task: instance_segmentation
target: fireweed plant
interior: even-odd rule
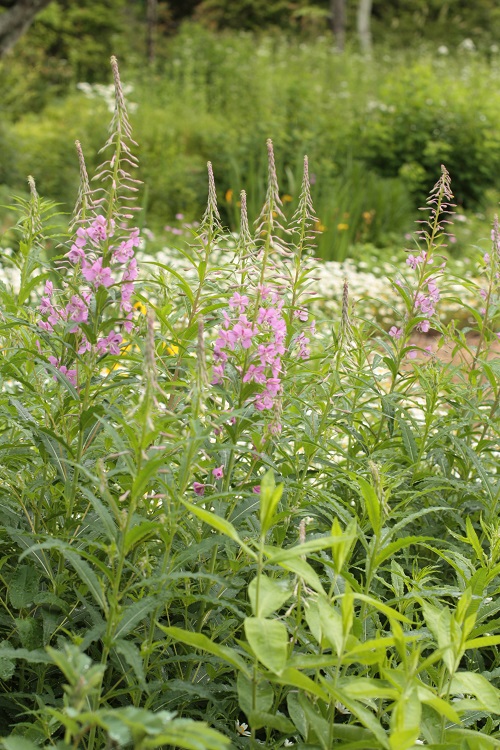
[[[442,256],[452,204],[450,179],[445,169],[429,197],[428,213],[405,264],[389,282],[399,299],[389,331],[358,317],[346,283],[340,320],[311,319],[316,219],[311,201],[307,158],[300,197],[291,223],[284,219],[271,141],[268,145],[268,186],[264,207],[251,230],[243,191],[237,248],[221,225],[213,172],[209,164],[207,209],[178,263],[140,263],[142,237],[133,220],[136,191],[134,145],[116,63],[112,60],[117,104],[97,183],[89,182],[80,145],[81,188],[66,238],[58,238],[58,257],[49,261],[53,207],[40,198],[30,178],[31,199],[18,201],[20,246],[11,261],[20,269],[20,290],[1,286],[0,505],[0,744],[7,750],[145,748],[211,749],[277,747],[409,750],[422,746],[450,750],[500,747],[500,681],[499,368],[498,361],[500,240],[496,221],[490,250],[480,252],[481,285],[462,280],[478,302],[466,308],[467,329],[441,324],[438,309],[453,287]]]

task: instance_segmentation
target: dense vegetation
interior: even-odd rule
[[[284,216],[272,142],[267,143],[267,191],[252,232],[243,191],[238,236],[223,231],[211,163],[208,170],[208,205],[187,246],[164,259],[145,258],[134,222],[137,184],[135,149],[115,61],[116,105],[103,162],[92,190],[80,148],[80,194],[65,237],[51,237],[53,206],[40,198],[31,178],[29,200],[18,199],[17,245],[1,259],[18,270],[14,284],[2,284],[0,432],[1,516],[0,711],[4,750],[146,748],[221,750],[229,746],[414,750],[423,744],[435,750],[480,750],[500,747],[499,628],[499,376],[500,232],[494,223],[491,246],[474,260],[479,281],[452,278],[442,255],[453,216],[450,176],[442,167],[410,254],[386,284],[392,290],[393,316],[389,329],[357,316],[347,284],[338,317],[312,316],[311,283],[319,268],[314,256],[317,225],[306,158],[293,216]],[[443,323],[439,311],[446,297],[471,321],[467,331]]]
[[[452,174],[456,199],[466,211],[482,211],[495,203],[488,190],[499,190],[500,145],[497,126],[500,115],[498,91],[499,63],[463,48],[450,55],[420,49],[417,60],[412,53],[378,51],[376,65],[353,53],[336,54],[329,36],[313,41],[235,33],[218,36],[196,25],[187,25],[168,44],[167,54],[153,70],[145,67],[131,73],[127,98],[133,109],[131,117],[138,140],[145,188],[141,200],[145,210],[141,221],[156,231],[181,213],[191,222],[203,211],[205,162],[211,158],[217,175],[224,221],[237,228],[238,192],[245,186],[251,212],[256,213],[265,196],[266,168],[263,145],[269,136],[275,141],[282,195],[291,216],[297,205],[302,166],[296,154],[309,154],[315,203],[324,234],[318,246],[321,257],[343,258],[353,243],[372,243],[382,246],[402,241],[443,162]],[[6,157],[0,168],[4,192],[24,190],[26,175],[33,173],[42,194],[65,205],[78,186],[78,170],[72,142],[79,137],[94,169],[97,150],[105,137],[111,91],[107,85],[74,80],[68,92],[56,97],[36,87],[37,70],[24,77],[21,57],[20,69],[4,67],[3,102],[11,117],[4,119],[0,135]]]

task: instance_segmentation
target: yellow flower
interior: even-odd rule
[[[176,356],[179,352],[179,348],[177,345],[173,344],[168,344],[165,342],[162,343],[162,348],[167,350],[165,351],[171,356]]]
[[[289,203],[293,201],[293,197],[292,196],[288,194],[284,194],[282,197],[283,204],[284,203]]]
[[[232,189],[228,189],[225,194],[225,198],[226,202],[231,203],[233,198],[233,191]]]
[[[362,217],[364,221],[368,224],[370,224],[375,214],[375,213],[374,209],[370,211],[366,211],[362,213]]]
[[[349,225],[345,223],[340,223],[337,225],[337,229],[340,231],[344,231],[349,229]]]
[[[138,301],[134,303],[134,309],[135,309],[142,314],[145,315],[147,314],[147,308],[142,302]]]
[[[315,227],[316,231],[321,232],[323,232],[328,228],[319,221],[317,223],[316,221]]]

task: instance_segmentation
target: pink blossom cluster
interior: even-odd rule
[[[223,313],[224,321],[214,345],[214,353],[213,384],[222,384],[229,355],[239,347],[246,353],[244,369],[240,367],[243,383],[255,383],[263,388],[254,395],[254,407],[260,411],[273,409],[281,391],[282,356],[285,352],[286,323],[282,315],[283,302],[277,293],[265,286],[260,289],[260,299],[262,303],[259,307],[254,322],[249,320],[245,312],[249,305],[249,298],[245,295],[235,292],[229,301],[229,307],[233,314],[232,318],[225,310]]]
[[[55,296],[52,282],[46,282],[39,308],[41,317],[37,325],[47,333],[52,333],[56,326],[62,326],[68,332],[77,335],[77,350],[80,355],[92,348],[82,327],[88,323],[95,296],[100,287],[108,288],[115,285],[119,291],[119,307],[123,322],[123,329],[129,334],[133,328],[133,309],[132,298],[134,291],[134,283],[138,276],[137,261],[134,256],[134,249],[139,246],[139,229],[133,228],[127,237],[115,245],[109,243],[114,234],[115,224],[113,220],[107,221],[103,215],[97,215],[88,227],[78,227],[74,242],[66,256],[69,262],[81,273],[82,285],[79,291],[71,296],[68,302],[67,294],[61,293]],[[107,336],[103,336],[96,342],[96,349],[101,354],[119,355],[122,336],[113,330]],[[65,367],[55,363],[49,358],[52,364],[71,379]]]
[[[411,254],[406,258],[406,263],[410,268],[415,269],[421,264],[433,264],[433,258],[423,249],[417,257]]]
[[[214,345],[214,363],[212,384],[223,384],[226,369],[231,353],[240,350],[243,354],[242,364],[238,364],[236,368],[241,374],[243,383],[255,383],[259,388],[252,398],[254,406],[258,411],[278,410],[282,387],[283,363],[282,359],[286,349],[285,343],[287,328],[283,313],[284,301],[277,292],[268,286],[258,286],[258,306],[250,321],[247,315],[250,302],[247,295],[235,292],[228,302],[230,313],[223,311],[223,322]],[[297,348],[297,355],[305,359],[310,356],[309,340],[303,332],[296,337],[294,344]],[[278,421],[274,420],[269,432],[276,435],[282,429]],[[302,321],[307,320],[307,311],[301,309],[294,315]],[[310,330],[314,333],[314,323]]]

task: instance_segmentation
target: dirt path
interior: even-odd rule
[[[439,335],[425,334],[414,334],[411,338],[411,343],[417,347],[424,349],[431,346],[431,352],[442,361],[447,362],[451,361],[456,364],[463,362],[470,362],[476,352],[479,341],[479,335],[475,334],[467,336],[467,344],[472,353],[472,357],[462,349],[459,349],[455,355],[453,355],[454,344],[450,342],[445,343],[441,348],[437,348],[441,337]],[[500,355],[500,339],[495,340],[489,344],[488,359],[497,359]],[[424,360],[427,356],[423,351],[419,351],[416,360]],[[481,356],[484,355],[484,343],[483,343]]]

